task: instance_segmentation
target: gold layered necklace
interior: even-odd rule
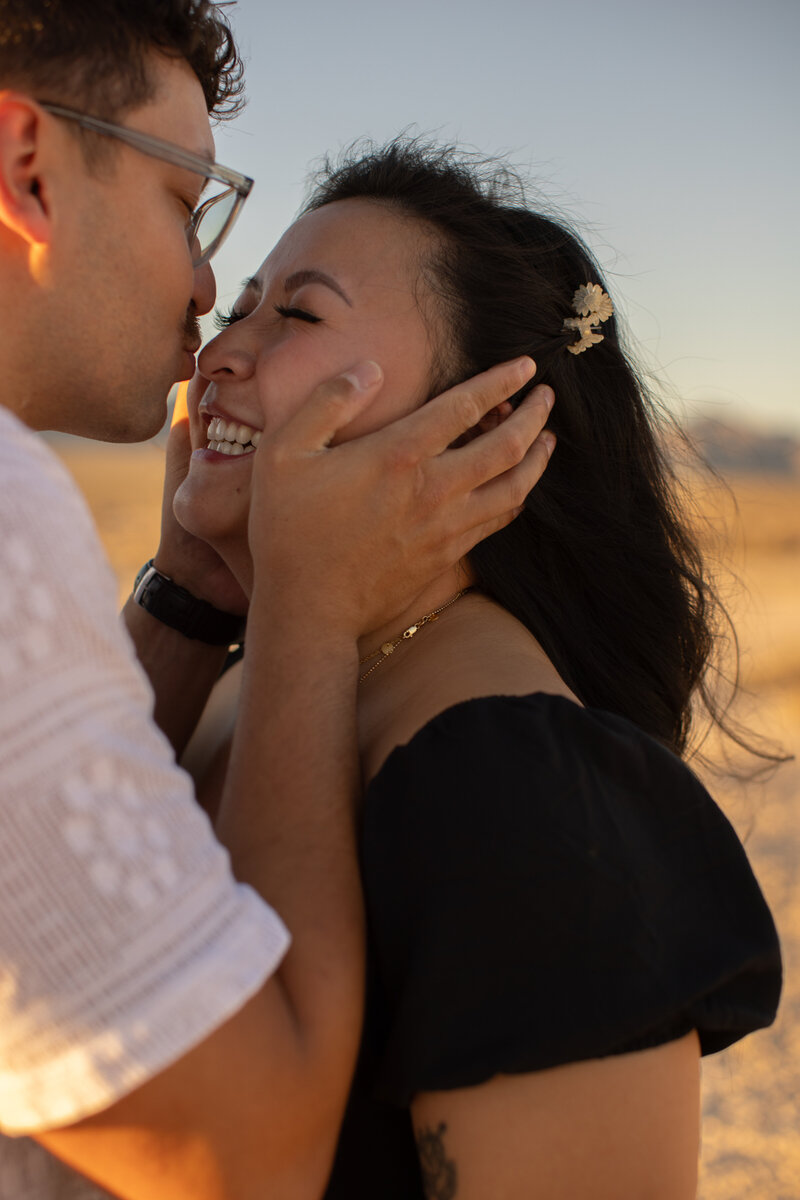
[[[389,657],[402,642],[411,640],[422,627],[436,620],[441,613],[456,603],[471,588],[463,588],[438,608],[421,617],[396,637],[383,643],[379,648],[359,660],[359,665],[362,666],[378,655],[377,659],[359,678],[360,684]]]

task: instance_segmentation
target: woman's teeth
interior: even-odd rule
[[[222,418],[214,417],[209,424],[207,432],[208,443],[207,448],[226,455],[237,456],[252,453],[258,445],[261,437],[260,431],[246,425],[231,421],[227,422]]]

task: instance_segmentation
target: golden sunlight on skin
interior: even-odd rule
[[[40,244],[32,244],[29,251],[29,269],[32,278],[38,286],[44,290],[49,290],[52,285],[47,246]]]
[[[173,426],[189,421],[188,402],[188,398],[189,380],[180,381],[176,389],[175,400],[170,424]]]

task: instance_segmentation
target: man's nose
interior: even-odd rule
[[[216,282],[211,265],[208,262],[194,271],[194,283],[192,295],[192,301],[198,315],[202,315],[210,311],[214,304],[216,297]]]

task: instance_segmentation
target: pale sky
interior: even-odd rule
[[[629,323],[648,369],[658,369],[687,415],[702,413],[800,434],[800,369],[797,362],[800,265],[798,242],[800,79],[800,2],[794,0],[549,0],[458,0],[406,0],[400,5],[371,0],[311,0],[290,4],[264,0],[242,0],[227,10],[247,59],[249,105],[235,122],[216,131],[218,159],[255,176],[257,183],[236,229],[215,262],[221,306],[231,305],[242,278],[252,273],[298,210],[310,164],[363,135],[384,141],[404,129],[510,157],[577,225],[599,257],[615,299]]]

